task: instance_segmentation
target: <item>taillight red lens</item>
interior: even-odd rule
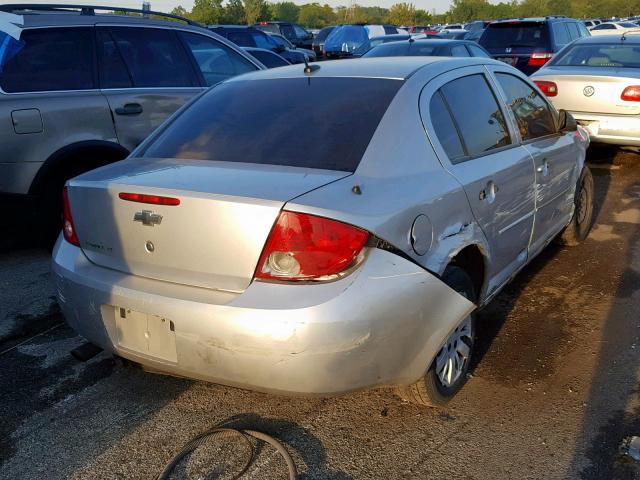
[[[558,89],[557,85],[553,82],[545,81],[534,80],[534,82],[547,97],[554,97],[558,95]]]
[[[553,54],[548,52],[535,52],[531,54],[531,55],[528,61],[528,66],[543,66],[552,58]]]
[[[122,192],[118,194],[120,199],[134,202],[151,204],[172,206],[176,206],[180,204],[180,199],[176,198],[153,195],[134,193],[130,193]]]
[[[73,219],[71,214],[70,205],[68,197],[68,190],[66,185],[63,190],[63,235],[66,240],[73,245],[80,246],[80,244],[74,224]]]
[[[282,211],[269,236],[257,266],[255,277],[260,279],[294,281],[319,280],[332,277],[348,269],[360,260],[362,251],[369,237],[368,231],[337,221],[311,215],[286,211]]]
[[[621,99],[625,101],[640,102],[640,86],[630,86],[625,88],[621,95]]]

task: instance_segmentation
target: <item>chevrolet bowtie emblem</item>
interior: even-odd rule
[[[153,226],[161,223],[163,216],[156,214],[149,210],[143,210],[143,211],[135,213],[134,217],[134,221],[139,222],[146,226]]]

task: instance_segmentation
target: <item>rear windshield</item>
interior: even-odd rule
[[[640,68],[640,45],[626,45],[618,43],[619,44],[595,44],[575,45],[566,50],[550,64],[558,66],[575,66],[598,67],[631,68]]]
[[[357,167],[383,115],[403,82],[397,80],[362,78],[286,78],[288,79],[241,80],[222,83],[205,94],[173,122],[144,153],[143,157],[207,160],[292,166],[353,172]]]
[[[535,22],[512,22],[489,25],[482,37],[480,43],[486,48],[546,47],[547,43],[547,31],[546,24]]]
[[[428,41],[423,42],[415,42],[411,43],[407,42],[388,43],[377,46],[364,55],[366,57],[379,57],[402,56],[430,56],[435,55],[440,45],[435,45]]]

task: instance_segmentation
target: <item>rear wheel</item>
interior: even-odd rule
[[[475,334],[475,315],[472,311],[455,329],[445,341],[425,376],[412,385],[398,387],[398,393],[403,399],[416,404],[426,406],[442,406],[449,402],[453,397],[465,384],[474,346]],[[470,276],[461,268],[457,266],[449,266],[445,271],[442,278],[444,282],[459,293],[471,300],[476,300],[473,283]]]
[[[577,184],[574,199],[574,213],[570,222],[557,239],[557,243],[564,245],[571,246],[577,245],[586,239],[591,229],[593,221],[594,205],[594,181],[590,169],[586,166],[584,166]]]

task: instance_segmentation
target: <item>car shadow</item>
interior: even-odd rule
[[[521,300],[523,292],[527,290],[543,269],[557,257],[560,252],[565,248],[552,242],[535,258],[486,306],[478,312],[477,332],[474,353],[469,371],[472,376],[481,364],[487,353],[491,351],[495,340],[503,329],[517,302]],[[594,163],[598,168],[592,168],[594,179],[594,214],[593,229],[596,228],[601,217],[602,209],[605,199],[610,189],[611,175],[611,169],[615,167],[615,161],[616,149],[608,148],[589,149],[587,157],[587,162],[591,167]],[[533,360],[522,368],[528,368],[535,364]],[[536,352],[530,352],[533,356]],[[522,360],[523,364],[528,362]]]

